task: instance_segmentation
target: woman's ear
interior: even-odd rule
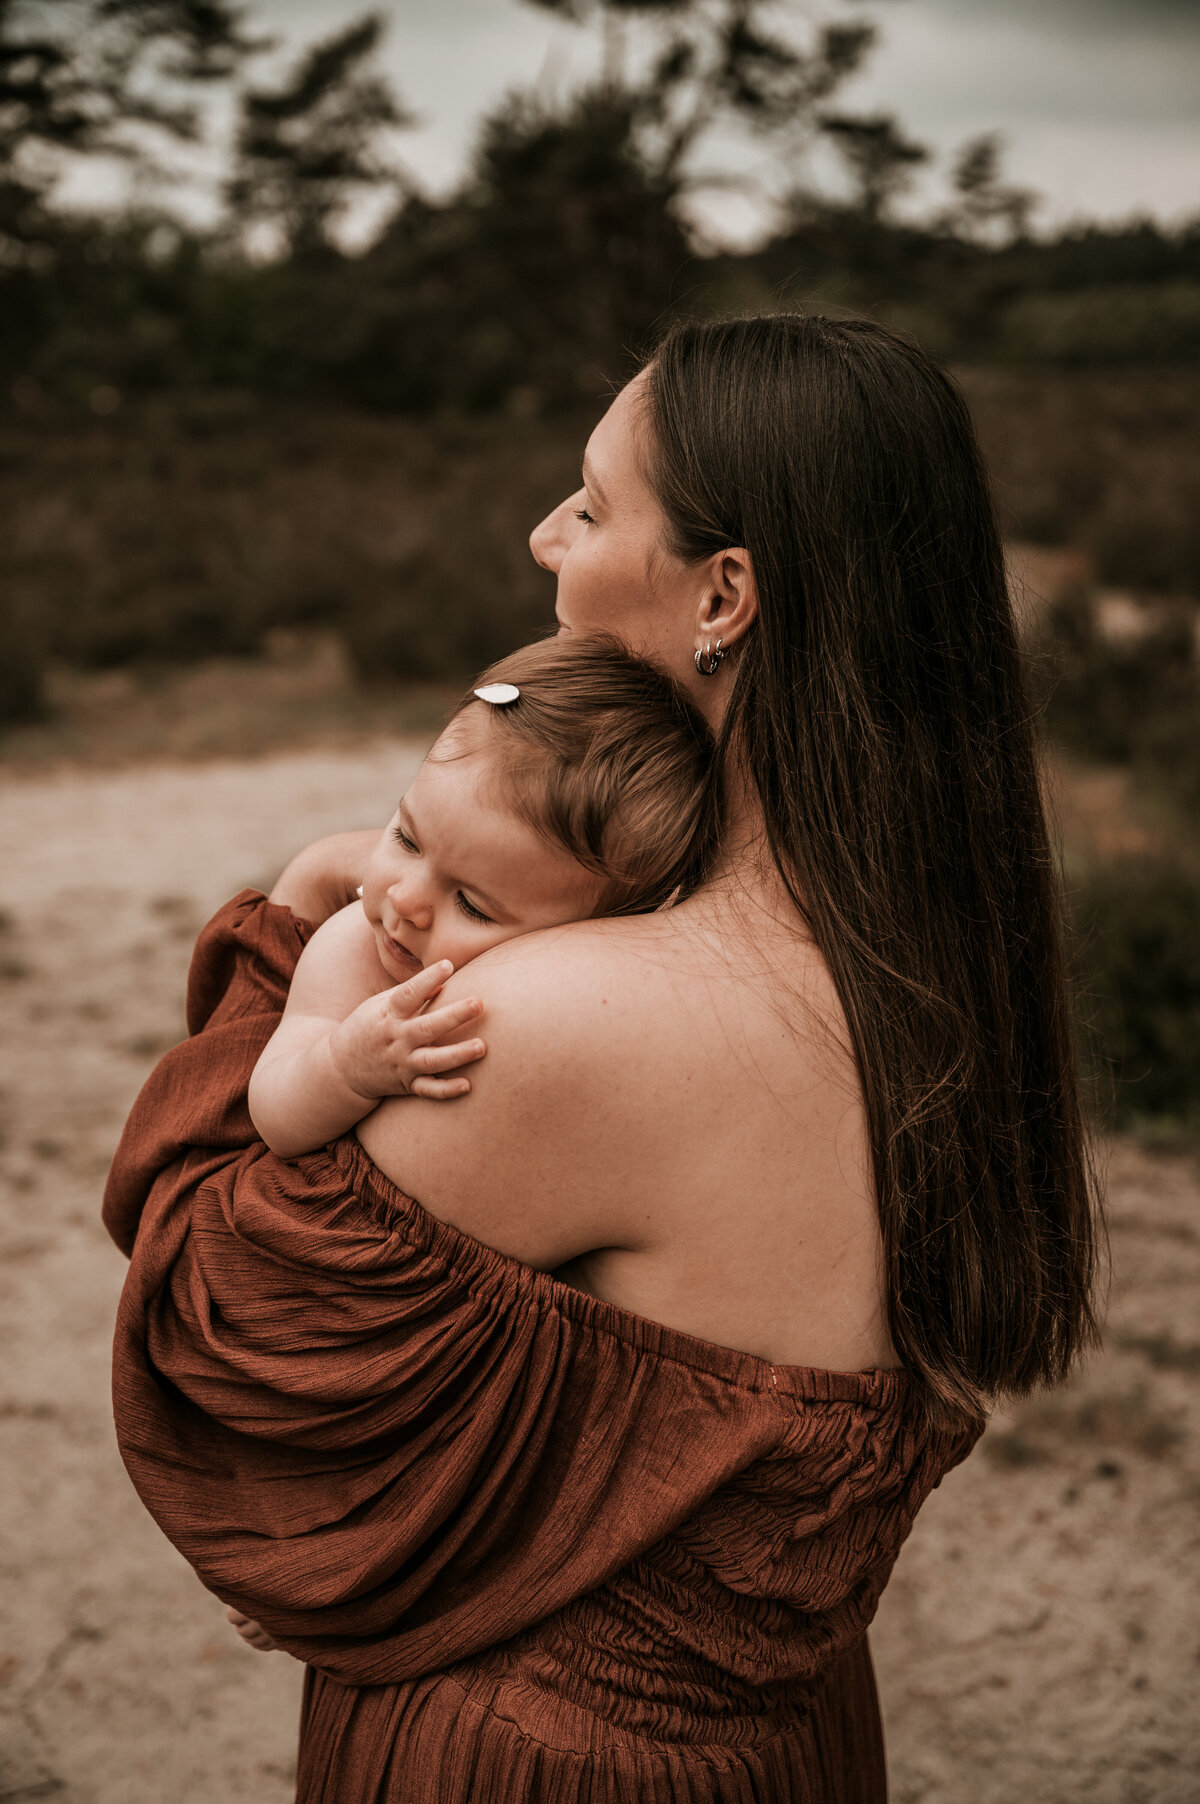
[[[721,640],[723,650],[728,651],[744,636],[758,616],[758,592],[749,552],[744,548],[727,548],[711,559],[703,596],[697,612],[696,629],[698,651]]]

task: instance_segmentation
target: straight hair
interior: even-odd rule
[[[719,753],[739,765],[757,792],[776,867],[835,981],[862,1085],[880,1219],[892,1340],[936,1417],[983,1414],[990,1400],[1058,1381],[1098,1335],[1095,1294],[1100,1220],[1078,1082],[1063,944],[1060,888],[1040,794],[1034,738],[994,509],[967,407],[955,385],[913,342],[871,320],[783,314],[675,326],[647,363],[648,475],[663,507],[675,555],[695,561],[736,545],[751,555],[760,614],[737,648]]]

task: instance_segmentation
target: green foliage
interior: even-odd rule
[[[1144,368],[1103,371],[1018,370],[977,366],[960,371],[988,457],[1007,535],[1049,545],[1074,545],[1088,554],[1101,581],[1164,593],[1200,595],[1200,443],[1194,426],[1200,407],[1200,371],[1194,368]]]
[[[483,411],[509,405],[527,413],[568,404],[582,394],[598,396],[671,303],[676,277],[688,260],[688,245],[672,206],[675,188],[649,172],[634,150],[635,108],[600,91],[583,94],[564,116],[517,97],[484,125],[470,185],[453,205],[436,208],[414,197],[355,273],[376,301],[329,379],[362,404],[414,412],[456,409]]]
[[[1200,215],[1170,232],[1145,217],[1120,225],[1086,224],[1068,229],[1048,240],[1015,239],[995,264],[998,278],[1006,288],[1008,297],[1029,288],[1042,292],[1078,292],[1097,287],[1130,284],[1155,284],[1176,280],[1200,280]]]
[[[40,190],[14,188],[7,208],[37,252],[0,266],[0,379],[78,403],[104,387],[136,395],[228,386],[419,413],[560,407],[581,393],[596,395],[687,286],[691,244],[683,213],[699,145],[723,121],[792,142],[867,51],[873,33],[863,25],[815,28],[802,43],[763,28],[763,0],[694,0],[639,6],[556,6],[566,17],[637,12],[654,45],[634,70],[623,66],[618,37],[611,37],[601,76],[552,107],[518,93],[482,124],[474,160],[458,192],[437,203],[418,193],[391,161],[390,136],[409,116],[372,63],[383,27],[370,15],[306,51],[279,85],[241,88],[225,222],[206,239],[153,216],[88,222],[50,213]],[[143,68],[153,67],[161,94],[204,75],[235,74],[257,46],[243,35],[238,8],[210,0],[65,0],[73,29],[55,34],[35,96],[0,116],[23,143],[50,143],[60,156],[114,146],[121,126],[149,119]],[[337,240],[348,207],[367,190],[398,199],[368,255],[348,257]],[[23,69],[28,43],[12,0],[0,0],[0,68]],[[157,122],[180,133],[195,130],[196,113],[173,98]]]
[[[1132,1128],[1157,1119],[1193,1129],[1200,1125],[1200,940],[1195,927],[1200,915],[1200,878],[1176,861],[1125,858],[1093,872],[1075,898],[1082,1028],[1096,1090],[1114,1125]]]
[[[1200,617],[1194,604],[1181,602],[1144,610],[1146,618],[1121,633],[1106,632],[1093,597],[1083,593],[1050,607],[1042,624],[1037,656],[1046,690],[1046,722],[1060,744],[1092,760],[1126,765],[1149,786],[1172,800],[1183,819],[1200,826],[1200,659],[1197,654]]]
[[[137,134],[149,127],[175,138],[195,138],[199,118],[189,89],[233,77],[244,58],[264,44],[246,35],[242,23],[243,8],[223,0],[0,0],[0,178],[40,202],[51,184],[45,153],[136,155]]]
[[[244,8],[216,0],[0,0],[0,393],[90,407],[98,392],[122,398],[228,390],[430,416],[503,410],[529,414],[597,396],[676,309],[809,303],[873,310],[917,332],[939,354],[961,360],[1182,366],[1200,357],[1200,228],[1086,228],[1040,244],[1025,235],[1032,196],[1004,183],[995,135],[973,138],[953,167],[954,203],[922,225],[895,222],[890,204],[925,153],[888,113],[863,118],[828,105],[871,48],[874,28],[858,21],[779,32],[765,0],[544,0],[546,9],[606,33],[600,76],[553,104],[516,93],[481,125],[472,164],[458,190],[437,202],[418,192],[393,160],[392,137],[409,116],[374,64],[383,25],[370,14],[307,50],[273,87],[242,80],[262,42],[248,33]],[[237,115],[225,221],[205,236],[151,211],[118,218],[70,218],[50,206],[50,162],[102,150],[153,163],[153,139],[199,132],[201,87],[236,81]],[[734,260],[700,254],[688,221],[709,134],[734,128],[760,135],[781,168],[795,168],[821,134],[840,145],[854,191],[844,204],[797,186],[788,227],[761,251]],[[366,255],[348,256],[338,240],[349,207],[367,193],[393,206]],[[1118,512],[1110,563],[1138,562]],[[629,56],[622,25],[636,16],[638,56]]]
[[[1046,721],[1058,742],[1093,760],[1124,765],[1140,780],[1140,788],[1172,803],[1174,850],[1167,841],[1154,855],[1125,856],[1091,870],[1074,898],[1082,1047],[1099,1113],[1115,1126],[1193,1131],[1200,1126],[1200,878],[1193,851],[1200,817],[1200,667],[1197,656],[1198,610],[1185,602],[1144,609],[1140,622],[1125,603],[1116,632],[1090,594],[1082,591],[1050,608],[1041,624],[1038,664],[1048,684]]]
[[[1200,362],[1200,280],[1176,280],[1154,284],[1134,283],[1098,285],[1073,292],[1034,292],[1018,297],[1004,309],[1000,323],[999,348],[1018,359],[1069,366]]]
[[[524,536],[578,479],[579,446],[587,425],[578,415],[555,425],[499,420],[440,427],[284,408],[225,407],[211,401],[114,419],[86,430],[25,429],[0,437],[0,500],[11,527],[0,539],[0,591],[11,605],[0,626],[1,720],[13,724],[36,706],[35,678],[46,656],[86,669],[188,662],[218,655],[253,655],[275,627],[336,628],[363,678],[461,679],[506,650],[553,627],[553,583],[531,560]]]
[[[45,647],[44,636],[23,597],[10,589],[0,601],[0,725],[19,725],[38,719],[45,713],[44,682]]]
[[[531,4],[578,24],[599,20],[604,31],[604,70],[600,85],[611,99],[624,98],[640,121],[639,154],[659,181],[684,181],[693,152],[715,129],[737,125],[792,146],[818,126],[816,109],[860,66],[876,39],[875,28],[862,20],[813,26],[804,40],[772,29],[765,16],[777,11],[770,0],[528,0]],[[622,26],[631,18],[653,33],[655,49],[638,74],[630,71],[623,56]]]
[[[1105,632],[1093,597],[1085,592],[1050,607],[1043,625],[1043,655],[1052,674],[1047,718],[1056,737],[1070,747],[1102,762],[1140,763],[1152,760],[1179,769],[1179,756],[1190,742],[1200,742],[1200,671],[1196,656],[1197,620],[1195,607],[1184,603],[1156,610],[1134,630],[1116,634]],[[1172,756],[1156,755],[1152,748],[1173,745]]]
[[[942,217],[942,223],[951,232],[970,242],[992,242],[998,233],[1001,244],[1026,240],[1031,215],[1037,204],[1037,197],[1033,190],[1013,186],[1003,181],[1001,175],[1001,140],[998,133],[984,133],[967,142],[958,154],[951,172],[956,201]]]
[[[331,38],[309,48],[283,86],[270,90],[250,89],[243,94],[236,138],[235,167],[226,192],[236,230],[262,224],[277,227],[283,246],[294,258],[333,250],[333,231],[349,201],[367,191],[395,188],[397,179],[381,143],[383,133],[411,122],[385,82],[368,68],[385,28],[379,15],[366,15]]]
[[[896,198],[909,188],[914,168],[929,160],[928,148],[906,138],[893,117],[882,113],[869,116],[826,113],[820,118],[820,129],[838,148],[849,171],[854,191],[850,208],[873,226],[888,214]]]
[[[1200,611],[1191,601],[1098,594],[1083,581],[1039,614],[1030,649],[1046,723],[1055,742],[1092,763],[1123,766],[1135,779],[1135,791],[1155,822],[1154,851],[1093,866],[1073,896],[1081,1046],[1097,1113],[1111,1125],[1160,1135],[1200,1129],[1200,866],[1196,854],[1200,809]]]

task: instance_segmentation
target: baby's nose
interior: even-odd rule
[[[389,892],[389,896],[399,915],[420,931],[427,931],[432,924],[433,914],[432,904],[425,898],[401,886],[394,886]]]

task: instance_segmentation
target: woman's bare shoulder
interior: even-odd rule
[[[502,1034],[507,1055],[521,1045],[520,1069],[525,1076],[535,1070],[548,1079],[551,1068],[565,1059],[564,1072],[590,1070],[603,1061],[609,1041],[634,1013],[643,1023],[655,997],[661,1005],[667,994],[686,993],[687,948],[656,916],[580,921],[526,935],[495,947],[452,976],[443,993],[446,1000],[476,995],[485,1007],[484,1031]]]
[[[574,923],[504,943],[453,975],[442,994],[446,1000],[478,996],[484,1013],[471,1029],[485,1040],[487,1055],[471,1069],[472,1092],[450,1103],[407,1098],[386,1102],[360,1125],[359,1137],[370,1158],[396,1183],[441,1218],[525,1262],[550,1268],[598,1245],[626,1244],[633,1229],[621,1215],[622,1147],[613,1143],[612,1123],[636,1109],[636,1072],[660,1054],[650,1046],[667,1028],[664,1005],[653,1000],[671,961],[670,941],[638,919]]]
[[[886,1347],[878,1293],[878,1239],[860,1099],[820,963],[790,936],[762,939],[735,931],[727,916],[700,908],[667,916],[575,924],[507,943],[453,976],[446,994],[479,997],[487,1056],[471,1069],[472,1093],[449,1104],[406,1099],[383,1104],[357,1131],[367,1154],[400,1186],[439,1217],[502,1252],[547,1270],[586,1260],[589,1286],[616,1303],[699,1336],[785,1362],[854,1365],[864,1347]]]
[[[496,946],[473,961],[455,976],[466,981],[473,973],[490,982],[494,976],[503,983],[505,974],[521,970],[532,981],[554,981],[576,975],[585,979],[610,971],[617,978],[633,967],[660,966],[678,937],[667,914],[653,914],[583,920],[529,933]]]

